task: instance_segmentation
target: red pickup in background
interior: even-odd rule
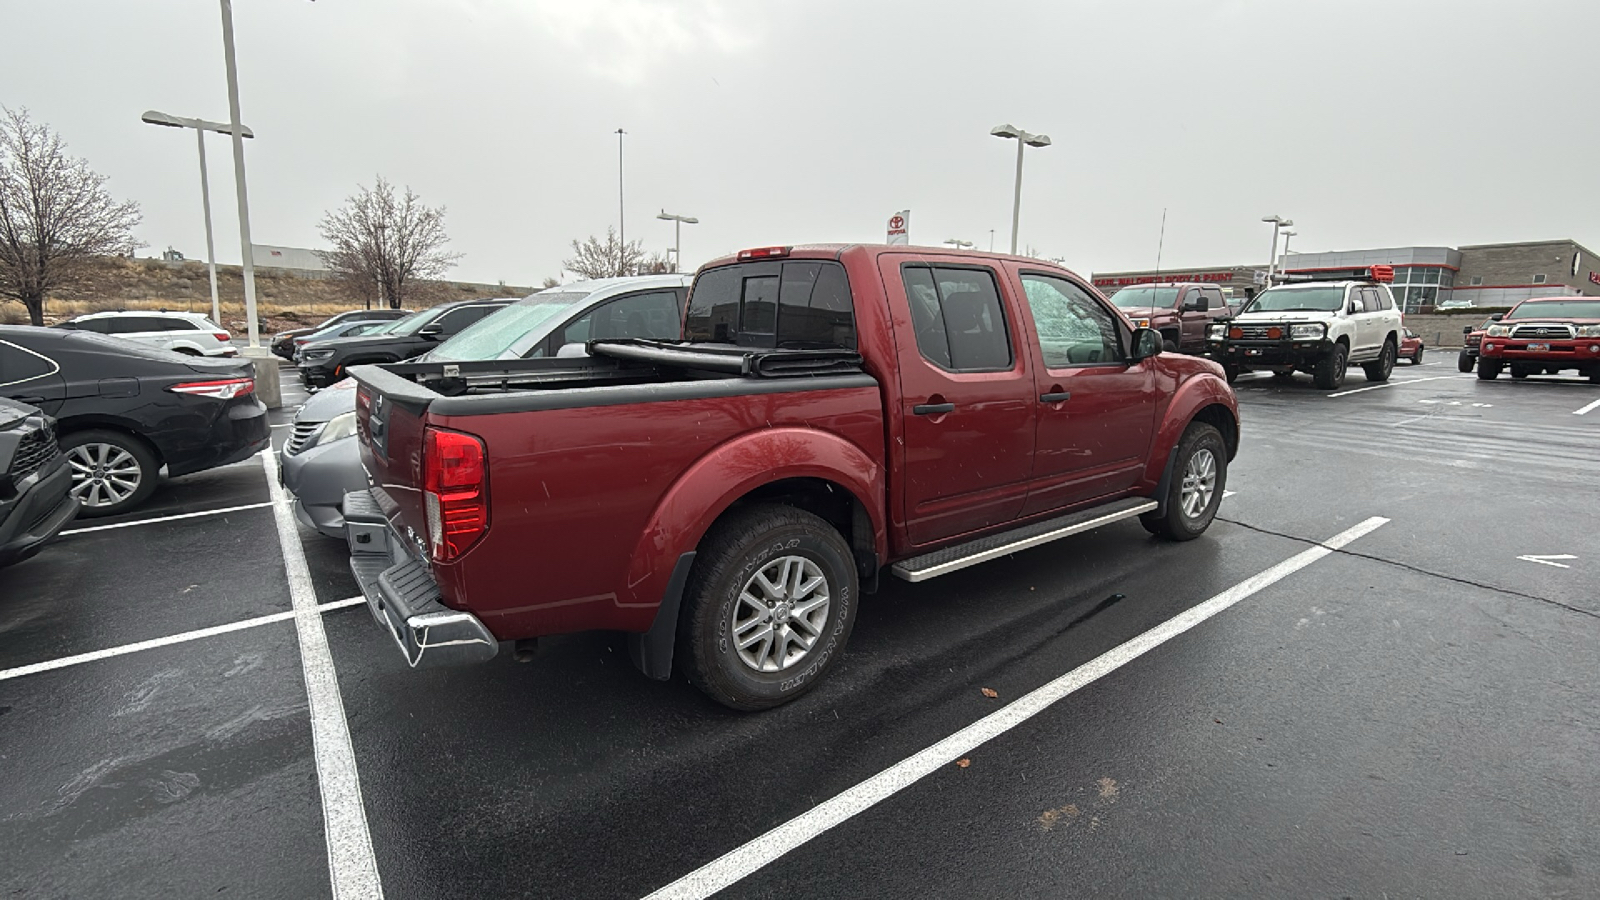
[[[413,666],[485,661],[505,642],[589,629],[629,631],[634,662],[650,677],[669,678],[674,664],[715,700],[740,710],[774,706],[805,692],[834,664],[848,637],[862,591],[873,591],[881,571],[915,582],[1133,516],[1150,532],[1181,541],[1201,535],[1215,515],[1240,435],[1235,400],[1217,363],[1162,352],[1159,332],[1135,328],[1105,298],[1072,272],[1035,259],[919,248],[831,246],[758,248],[705,265],[691,288],[683,341],[591,341],[589,358],[358,366],[358,430],[373,488],[345,498],[351,563],[373,614]]]
[[[1508,367],[1513,378],[1525,378],[1533,374],[1558,374],[1565,370],[1576,370],[1594,384],[1600,384],[1600,298],[1575,296],[1525,300],[1489,324],[1480,344],[1477,371],[1480,379],[1493,380]]]

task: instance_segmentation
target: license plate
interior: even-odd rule
[[[1262,355],[1263,350],[1259,349],[1251,348],[1246,350],[1246,355],[1251,356],[1258,356]]]
[[[1531,352],[1548,352],[1551,346],[1547,343],[1529,343],[1526,349]]]

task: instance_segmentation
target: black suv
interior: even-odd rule
[[[316,341],[304,345],[300,352],[298,368],[302,382],[312,388],[324,387],[342,378],[345,370],[353,365],[396,362],[419,355],[473,323],[513,302],[515,297],[451,302],[415,313],[377,334]]]
[[[71,473],[73,496],[81,503],[83,517],[122,513],[145,501],[156,488],[162,467],[174,477],[240,461],[264,449],[271,441],[266,409],[254,392],[254,372],[250,362],[191,357],[89,332],[22,326],[0,326],[0,395],[34,406],[57,419],[61,449]]]
[[[53,420],[34,407],[0,398],[0,567],[24,560],[33,555],[77,514],[78,502],[70,496],[71,479],[65,459],[59,453]]]
[[[400,319],[412,314],[410,310],[372,309],[370,310],[353,310],[335,315],[314,326],[290,330],[273,335],[270,342],[270,348],[273,353],[287,360],[293,360],[296,348],[294,339],[337,325],[360,321],[391,321]]]

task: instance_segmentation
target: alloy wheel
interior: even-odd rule
[[[791,555],[777,558],[766,563],[749,578],[740,592],[732,617],[732,635],[737,655],[749,669],[766,673],[782,671],[801,661],[821,637],[827,622],[831,599],[830,586],[820,567],[807,557]]]
[[[73,483],[70,493],[86,507],[107,507],[125,501],[137,491],[143,480],[143,472],[137,459],[125,449],[109,443],[87,443],[72,448],[68,453],[68,461]]]
[[[1184,471],[1180,492],[1180,505],[1185,516],[1191,519],[1197,518],[1209,505],[1215,490],[1217,471],[1216,460],[1211,450],[1200,447],[1189,459]]]

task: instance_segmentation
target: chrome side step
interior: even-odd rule
[[[1035,523],[1003,533],[988,536],[902,561],[890,567],[893,575],[909,582],[920,582],[1006,555],[1156,510],[1159,504],[1152,499],[1135,497],[1119,500],[1075,513]]]

